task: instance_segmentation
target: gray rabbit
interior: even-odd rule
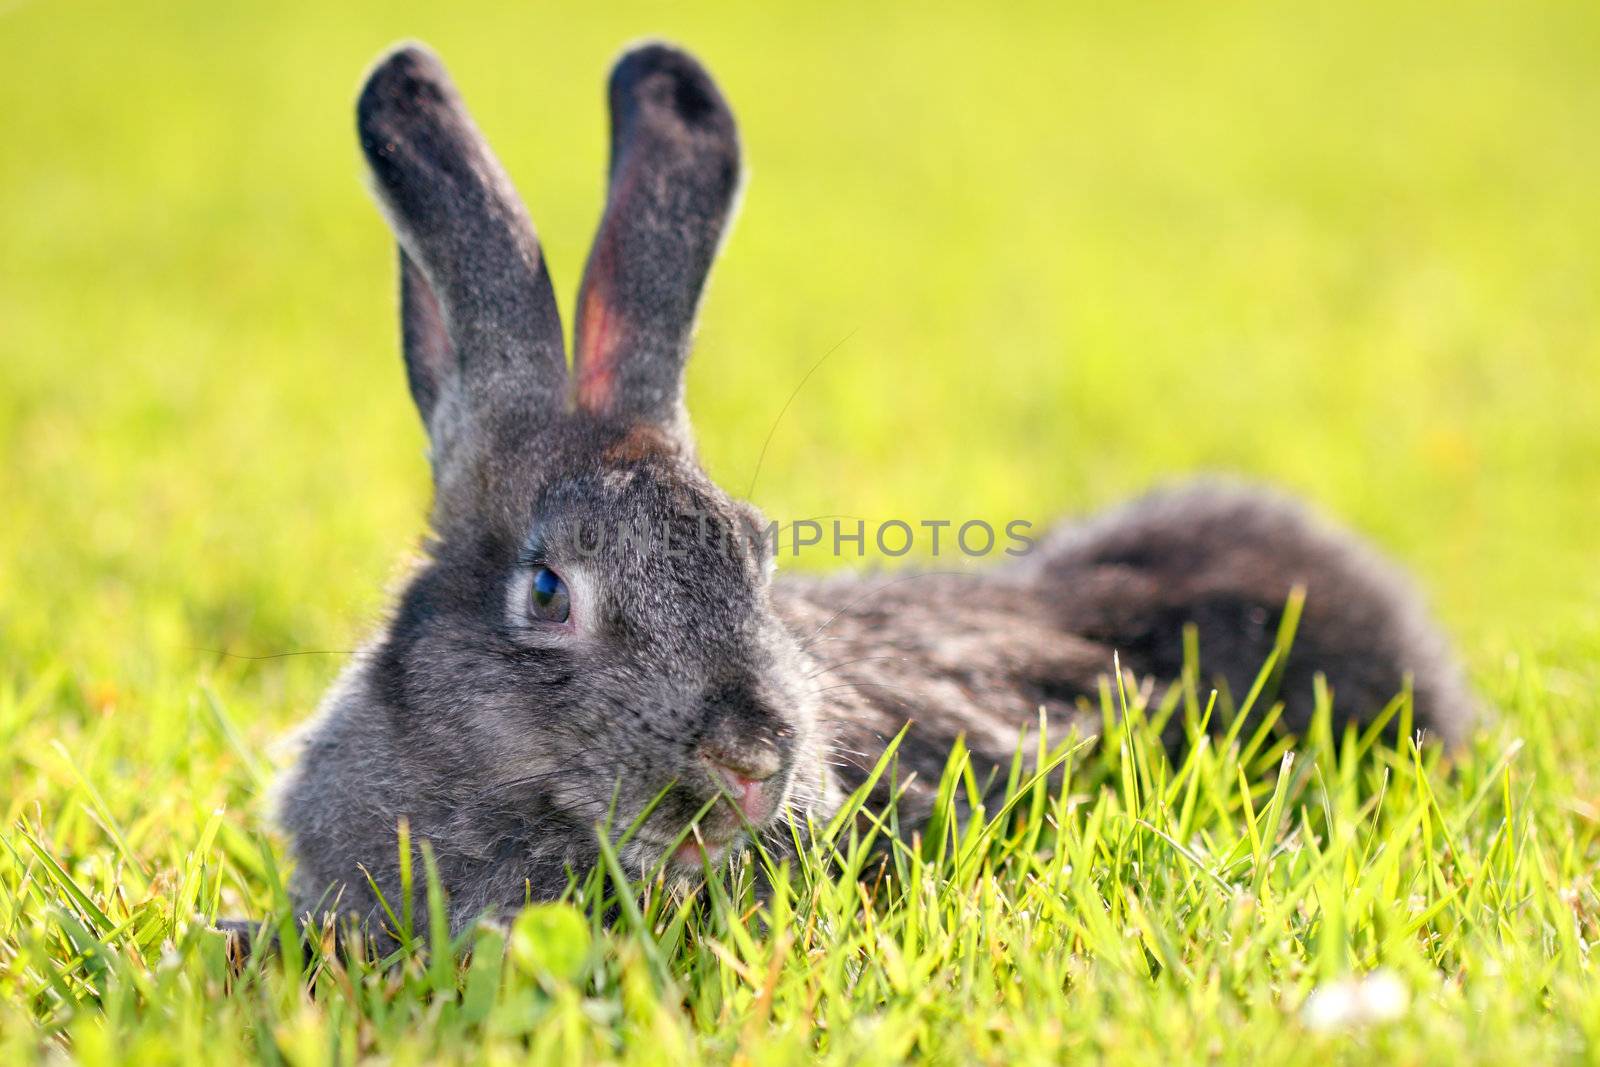
[[[1196,626],[1207,681],[1243,695],[1267,658],[1292,588],[1305,588],[1305,609],[1277,691],[1291,730],[1308,724],[1316,674],[1325,675],[1341,723],[1369,720],[1411,681],[1417,726],[1452,745],[1470,728],[1473,707],[1441,640],[1402,577],[1356,541],[1273,495],[1217,482],[1169,491],[1043,538],[1034,553],[984,570],[776,579],[764,519],[709,481],[697,462],[682,395],[696,307],[741,184],[735,119],[705,70],[682,50],[650,43],[625,53],[612,71],[609,196],[579,292],[572,372],[546,267],[530,219],[436,58],[415,44],[392,51],[372,71],[358,101],[359,138],[398,245],[404,358],[411,391],[428,431],[436,491],[426,560],[409,580],[383,634],[358,655],[328,697],[281,792],[281,817],[297,856],[296,893],[302,908],[377,918],[367,874],[392,904],[399,896],[398,822],[435,851],[453,927],[557,893],[598,859],[597,826],[638,827],[619,853],[630,870],[686,878],[763,836],[775,845],[857,786],[905,723],[898,773],[933,783],[960,734],[980,765],[1003,765],[1042,707],[1064,720],[1095,699],[1117,656],[1131,677],[1168,685],[1181,674],[1185,625]]]

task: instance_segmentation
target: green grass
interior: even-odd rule
[[[1592,970],[1600,809],[1600,388],[1600,141],[1600,9],[1588,3],[1052,5],[603,5],[112,5],[19,0],[0,14],[0,849],[0,1063],[67,1052],[83,1060],[574,1059],[728,1062],[941,1060],[1593,1061],[1600,1053],[1600,995]],[[427,944],[395,967],[257,960],[230,980],[211,915],[281,916],[282,849],[267,815],[278,746],[380,614],[428,499],[422,440],[396,354],[390,238],[361,188],[349,110],[360,71],[392,39],[416,35],[440,49],[539,221],[563,306],[569,306],[602,194],[604,67],[623,41],[654,32],[685,41],[710,64],[740,114],[753,176],[707,304],[689,394],[708,468],[740,490],[795,384],[842,337],[776,428],[752,495],[770,514],[1035,518],[1085,511],[1187,471],[1228,468],[1289,487],[1366,532],[1419,574],[1495,717],[1452,769],[1404,748],[1352,752],[1324,731],[1286,748],[1248,722],[1238,737],[1169,767],[1136,712],[1100,749],[1075,752],[1064,790],[1021,789],[1012,811],[889,853],[889,870],[858,881],[859,840],[802,864],[767,906],[749,901],[749,871],[682,906],[653,894],[611,931],[588,919],[616,886],[597,877],[580,903],[532,912],[509,936],[478,930],[459,964]],[[1377,968],[1407,991],[1401,1018],[1329,1032],[1309,1025],[1347,978]]]

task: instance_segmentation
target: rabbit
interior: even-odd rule
[[[279,792],[278,815],[296,861],[293,886],[301,912],[381,925],[382,901],[399,910],[398,825],[433,850],[453,929],[563,893],[571,877],[600,862],[599,833],[611,832],[626,870],[686,882],[758,841],[777,850],[862,783],[889,741],[910,723],[896,753],[902,780],[935,783],[958,736],[981,766],[1003,765],[1041,709],[1068,719],[1081,711],[1118,664],[1131,677],[1168,685],[1181,674],[1185,626],[1196,626],[1208,679],[1243,694],[1267,657],[1292,589],[1303,586],[1306,606],[1278,691],[1291,730],[1309,723],[1316,674],[1326,677],[1341,723],[1367,722],[1411,681],[1417,728],[1452,746],[1472,727],[1472,703],[1445,644],[1402,575],[1367,547],[1272,493],[1218,481],[1175,488],[1041,537],[1034,551],[985,569],[775,577],[775,545],[759,512],[713,485],[696,460],[682,383],[698,303],[741,188],[741,148],[732,112],[704,68],[677,47],[648,42],[623,53],[610,75],[610,188],[578,296],[571,372],[547,269],[530,219],[435,55],[409,43],[379,59],[358,98],[358,133],[377,198],[397,238],[403,357],[410,389],[427,431],[434,490],[425,558],[406,583],[382,633],[354,657],[325,699]]]

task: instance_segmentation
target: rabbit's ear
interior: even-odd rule
[[[578,303],[575,360],[577,404],[590,411],[676,425],[682,417],[682,375],[699,297],[734,203],[740,179],[740,152],[734,117],[706,71],[688,54],[659,43],[631,49],[617,62],[608,85],[612,129],[608,200],[585,272]]]
[[[489,405],[558,406],[564,402],[567,374],[559,315],[536,234],[507,176],[474,125],[446,72],[432,53],[417,45],[404,45],[380,60],[368,77],[356,107],[360,141],[382,202],[401,247],[402,323],[407,370],[415,400],[429,426],[436,402],[444,391],[459,387],[468,410]]]

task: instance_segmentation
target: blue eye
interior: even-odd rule
[[[544,622],[559,624],[567,621],[570,614],[570,597],[567,586],[563,579],[548,567],[541,567],[535,570],[529,596],[529,611],[534,618]]]

